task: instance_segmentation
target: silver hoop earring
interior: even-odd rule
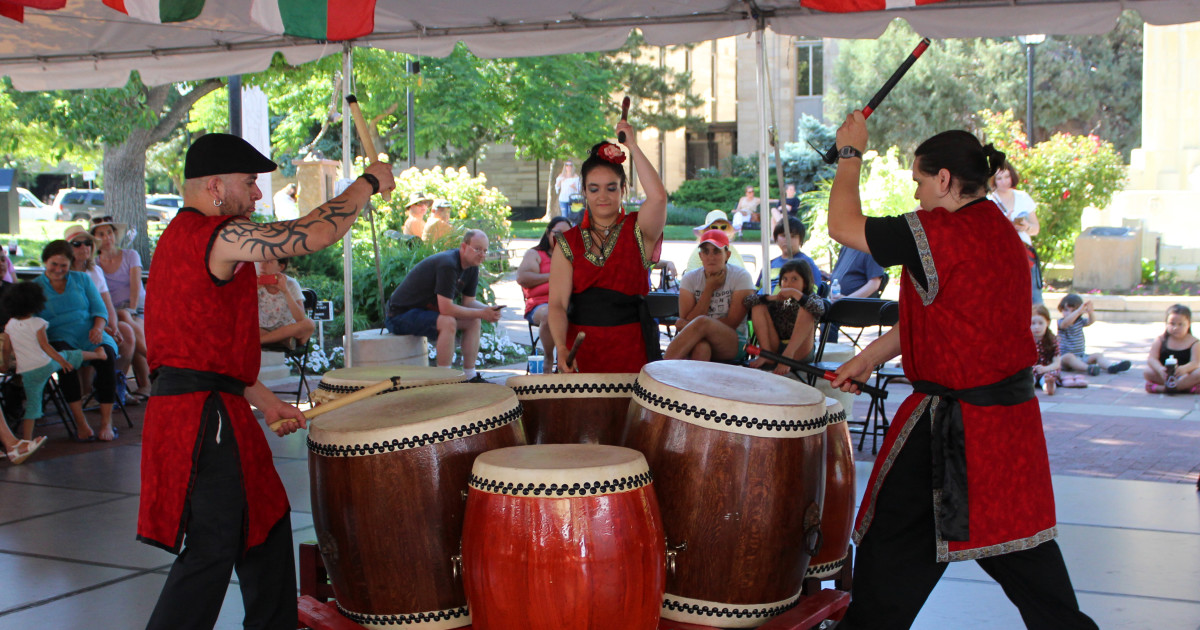
[[[223,205],[223,201],[219,199],[214,199],[212,203],[216,207],[220,207]]]

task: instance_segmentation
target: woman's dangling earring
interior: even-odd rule
[[[590,215],[590,211],[587,204],[586,199],[585,199],[583,204],[582,217],[580,224],[581,230],[586,231],[591,227]]]

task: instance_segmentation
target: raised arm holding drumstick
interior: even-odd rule
[[[657,328],[644,305],[644,297],[649,291],[649,268],[657,257],[666,216],[666,191],[657,173],[637,144],[635,131],[624,118],[616,126],[617,137],[623,137],[646,198],[638,212],[626,213],[622,203],[626,191],[625,154],[618,145],[606,142],[595,145],[580,169],[586,206],[581,224],[559,236],[551,261],[549,317],[560,372],[616,373],[637,372],[647,361],[661,358]],[[580,331],[588,335],[578,352],[576,364],[566,363],[569,347]]]
[[[275,170],[276,165],[243,140],[227,134],[208,134],[192,143],[185,160],[184,206],[158,242],[148,284],[145,325],[150,366],[156,376],[144,423],[138,539],[180,554],[172,568],[148,626],[153,629],[211,625],[216,621],[235,565],[248,595],[246,625],[257,627],[296,627],[297,619],[289,505],[262,430],[251,411],[251,403],[262,411],[267,423],[283,421],[276,433],[283,436],[305,426],[305,416],[257,381],[260,356],[254,262],[311,253],[335,243],[347,232],[372,194],[393,190],[395,184],[388,164],[374,163],[340,195],[296,220],[259,224],[247,219],[262,194],[256,183],[257,174]]]

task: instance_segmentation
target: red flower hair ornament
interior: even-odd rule
[[[616,144],[605,142],[597,149],[597,155],[604,160],[614,164],[623,164],[626,158],[625,153]]]

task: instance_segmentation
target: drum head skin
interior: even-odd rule
[[[309,448],[315,453],[328,456],[364,456],[423,446],[487,431],[520,419],[520,405],[510,388],[491,384],[472,384],[468,385],[436,385],[383,394],[330,412],[312,422],[308,438]]]
[[[645,458],[640,452],[623,447],[585,444],[549,444],[505,448],[486,452],[476,458],[472,471],[470,486],[475,489],[495,494],[551,498],[558,497],[593,496],[630,491],[649,484],[651,480],[649,468]]]
[[[709,428],[761,437],[799,437],[823,432],[825,423],[825,398],[818,390],[790,379],[747,368],[714,363],[680,360],[648,363],[637,378],[634,397],[642,406],[686,422]]]
[[[318,404],[330,401],[381,381],[400,376],[401,381],[399,386],[383,393],[418,387],[465,382],[466,376],[461,370],[446,368],[419,366],[363,366],[330,370],[323,375],[317,389],[312,396],[313,401]]]

